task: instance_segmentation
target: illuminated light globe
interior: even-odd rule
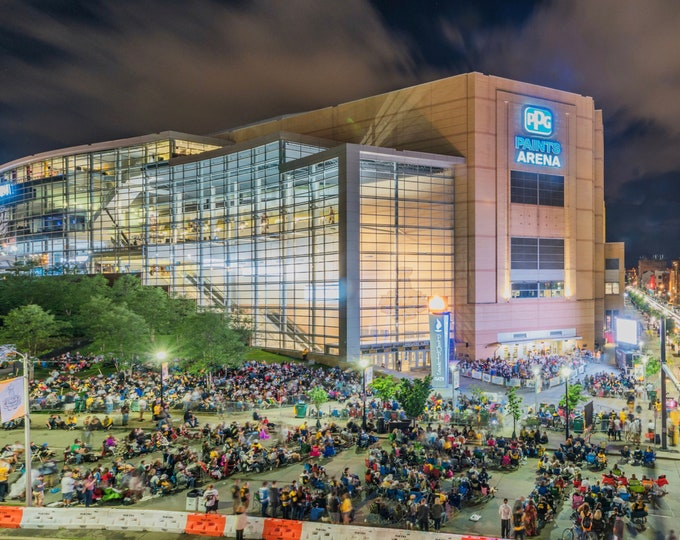
[[[443,298],[435,294],[429,301],[429,308],[431,312],[442,312],[446,310],[445,302]]]

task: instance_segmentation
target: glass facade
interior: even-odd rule
[[[393,369],[418,367],[429,363],[425,351],[429,349],[428,299],[433,294],[453,299],[453,187],[451,170],[437,167],[373,160],[362,160],[360,164],[360,199],[361,203],[360,234],[361,296],[361,341],[364,354],[370,354],[375,362]]]
[[[331,149],[290,138],[269,138],[233,147],[194,141],[150,136],[141,143],[53,157],[4,169],[0,178],[0,232],[3,252],[14,257],[24,270],[41,276],[68,273],[138,274],[143,282],[195,300],[201,306],[237,312],[253,320],[255,346],[284,351],[307,349],[320,355],[349,356],[366,355],[373,362],[406,369],[428,363],[429,334],[427,300],[433,294],[453,298],[453,177],[451,168],[430,163],[449,163],[451,158],[396,158],[373,147],[367,154],[357,145],[341,145]],[[357,215],[348,226],[346,215]]]

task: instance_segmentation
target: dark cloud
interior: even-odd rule
[[[416,82],[416,68],[409,51],[391,36],[373,6],[359,0],[336,2],[303,1],[271,2],[264,0],[245,3],[200,1],[196,2],[150,1],[97,2],[97,17],[56,4],[49,11],[18,0],[10,3],[12,16],[0,20],[2,79],[0,100],[2,104],[0,161],[55,147],[167,129],[204,133],[276,115],[323,106]]]
[[[315,0],[194,0],[3,0],[0,29],[0,162],[53,148],[171,129],[196,133],[208,133],[265,118],[330,105],[445,76],[474,70],[593,96],[605,119],[605,166],[609,241],[633,239],[627,247],[629,261],[653,249],[670,257],[680,256],[680,241],[670,228],[678,225],[668,209],[668,193],[680,179],[680,99],[680,64],[675,57],[680,44],[680,2],[624,0],[478,0],[465,2],[370,0],[319,1]],[[654,245],[663,236],[645,231],[650,227],[669,232],[664,244]],[[665,190],[642,190],[661,182]],[[635,203],[632,196],[647,197]]]

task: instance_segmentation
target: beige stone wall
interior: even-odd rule
[[[461,156],[467,161],[455,169],[455,306],[458,338],[470,343],[469,355],[477,357],[493,354],[498,333],[522,330],[548,330],[574,328],[590,348],[600,339],[604,316],[604,189],[602,119],[591,98],[477,73],[457,76],[327,108],[291,116],[225,132],[223,136],[239,142],[279,131],[287,131],[339,141]],[[522,169],[514,162],[513,143],[519,112],[524,104],[544,106],[552,110],[557,121],[557,136],[562,144],[563,166],[559,171],[538,167],[531,170],[565,175],[565,208],[555,208],[508,204],[510,168]],[[510,266],[509,239],[513,235],[565,238],[565,299],[511,300],[509,284]]]

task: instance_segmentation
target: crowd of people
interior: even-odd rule
[[[559,376],[561,369],[568,366],[574,373],[588,361],[597,358],[597,354],[583,353],[579,351],[570,355],[565,355],[532,353],[526,357],[509,360],[498,357],[474,360],[468,359],[460,361],[459,367],[462,373],[479,372],[494,377],[502,377],[506,383],[513,379],[524,381],[534,380],[538,376],[544,384],[552,378]]]
[[[213,374],[208,384],[204,376],[193,376],[178,370],[173,371],[163,380],[164,402],[172,409],[177,409],[212,412],[223,412],[229,410],[247,410],[296,403],[311,388],[320,387],[326,390],[330,399],[342,400],[360,391],[360,377],[357,373],[336,368],[311,367],[297,363],[268,364],[261,362],[248,362],[238,367],[227,367]],[[31,409],[36,410],[50,410],[76,413],[103,412],[109,415],[126,407],[141,418],[160,398],[160,375],[158,371],[141,368],[129,374],[118,373],[109,375],[100,375],[82,378],[70,370],[61,370],[54,368],[47,378],[32,381],[30,391]]]

